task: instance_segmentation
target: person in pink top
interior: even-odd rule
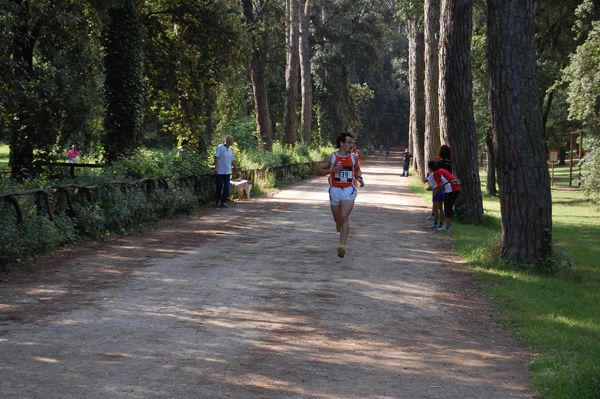
[[[433,176],[433,179],[436,185],[428,187],[426,190],[433,191],[433,195],[442,190],[445,190],[444,199],[444,212],[446,220],[446,226],[437,228],[438,231],[450,231],[453,218],[453,210],[454,204],[460,193],[460,182],[448,171],[439,167],[439,164],[435,161],[428,161],[428,167]]]
[[[67,156],[68,154],[69,163],[77,163],[77,159],[80,153],[76,149],[76,148],[75,144],[71,144],[71,146],[69,150]]]

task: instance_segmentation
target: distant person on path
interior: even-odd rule
[[[360,187],[364,186],[361,169],[357,157],[351,153],[353,138],[352,134],[345,132],[341,132],[336,139],[336,144],[339,150],[327,156],[321,165],[317,168],[317,176],[329,176],[329,194],[332,214],[336,224],[336,228],[340,233],[340,246],[337,251],[339,257],[343,258],[345,254],[345,247],[349,232],[349,217],[353,208],[356,195],[356,188],[353,183],[355,179],[359,181]]]
[[[234,140],[233,136],[229,135],[225,138],[225,143],[220,144],[217,148],[215,153],[214,160],[215,165],[214,172],[216,179],[216,206],[228,207],[228,199],[230,191],[230,181],[232,170],[232,168],[237,169],[235,158],[232,147]]]
[[[191,144],[189,140],[185,139],[183,139],[181,143],[181,145],[178,149],[178,154],[177,154],[179,158],[184,158],[190,151],[190,146]]]
[[[389,158],[390,153],[391,149],[392,148],[388,145],[387,147],[386,145],[386,159]]]
[[[75,144],[71,144],[70,148],[68,151],[67,156],[68,154],[69,163],[77,163],[78,161],[79,151],[76,150],[76,146]]]
[[[408,148],[405,148],[405,151],[403,155],[403,171],[402,175],[404,178],[404,176],[408,177],[409,175],[409,169],[410,161],[413,156],[410,152]]]
[[[436,185],[427,189],[435,194],[443,190],[445,191],[444,200],[444,211],[446,219],[446,223],[445,227],[440,226],[436,229],[439,231],[450,231],[453,218],[453,210],[454,204],[460,193],[460,182],[451,174],[447,170],[440,168],[438,162],[429,160],[428,165],[429,170],[432,174]]]

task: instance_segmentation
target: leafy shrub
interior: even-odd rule
[[[165,171],[164,175],[172,175],[177,177],[193,175],[199,175],[213,172],[211,168],[208,164],[208,158],[200,154],[191,152],[180,157],[176,157],[172,159],[169,165],[169,169]]]
[[[191,152],[180,158],[170,152],[158,153],[140,150],[134,157],[120,160],[100,173],[86,170],[88,175],[72,179],[64,179],[59,182],[53,181],[45,177],[18,182],[8,179],[0,179],[0,192],[16,192],[36,188],[46,188],[52,185],[71,183],[97,187],[93,190],[94,204],[73,204],[76,217],[57,215],[52,222],[47,216],[37,216],[34,195],[19,196],[20,208],[26,210],[23,223],[18,224],[14,210],[8,205],[0,205],[0,268],[28,254],[35,255],[50,251],[63,244],[83,239],[95,239],[106,234],[119,234],[159,219],[192,211],[207,199],[214,196],[214,184],[212,179],[204,177],[198,180],[195,194],[185,182],[175,178],[192,175],[201,176],[209,173],[212,158]],[[314,149],[300,143],[295,147],[275,143],[271,152],[252,147],[236,153],[237,165],[245,169],[256,169],[289,164],[321,161],[334,147]],[[158,187],[148,194],[137,184],[131,184],[143,177],[172,176],[168,188]],[[253,192],[265,192],[276,185],[275,173],[268,173],[254,184]],[[281,183],[288,183],[314,174],[311,166],[299,166],[292,175],[286,176]],[[251,147],[251,138],[245,145]]]
[[[97,204],[90,206],[85,206],[75,205],[75,210],[77,215],[76,222],[76,226],[80,234],[80,236],[95,239],[106,233],[106,216],[105,211]]]
[[[581,167],[581,188],[585,196],[591,201],[598,203],[600,203],[600,139],[597,138],[588,140],[588,143],[591,147],[592,151],[586,158]]]
[[[104,211],[106,216],[105,225],[107,230],[113,232],[119,232],[124,231],[125,227],[129,226],[133,224],[133,216],[131,210],[127,204],[126,196],[120,189],[116,188],[109,188],[100,200],[99,205]]]
[[[149,201],[154,207],[154,213],[161,218],[171,217],[177,214],[188,213],[198,207],[198,201],[195,195],[190,190],[185,187],[176,187],[170,190],[160,189],[153,191],[150,195]]]
[[[44,253],[54,249],[58,246],[74,240],[77,236],[74,221],[67,217],[56,217],[54,223],[45,217],[34,216],[27,218],[19,225],[16,220],[9,212],[4,212],[0,219],[0,223],[3,227],[0,230],[0,239],[3,244],[0,248],[0,267],[4,268],[8,264],[18,259]]]
[[[259,143],[256,128],[256,123],[254,118],[250,117],[231,122],[226,125],[226,131],[233,136],[237,146],[244,149],[251,150],[255,150],[259,148]],[[219,137],[219,141],[223,141],[224,137]]]
[[[253,186],[252,191],[258,193],[264,193],[268,191],[268,189],[275,187],[276,183],[276,177],[274,173],[267,173],[264,178],[262,177],[257,180],[255,185]]]
[[[140,179],[144,177],[160,176],[166,174],[169,169],[169,163],[171,158],[159,152],[152,152],[142,149],[137,152],[132,157],[119,160],[115,164],[110,167],[105,169],[103,174],[106,176],[122,178]]]

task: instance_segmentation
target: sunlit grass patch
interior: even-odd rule
[[[569,171],[568,166],[555,169],[555,185],[552,191],[553,205],[553,243],[556,251],[564,252],[572,267],[556,275],[548,273],[538,274],[523,270],[499,259],[501,243],[500,203],[498,198],[483,198],[486,220],[482,226],[455,224],[452,236],[456,252],[466,260],[473,275],[498,311],[498,320],[517,334],[524,346],[531,350],[532,382],[540,394],[549,399],[600,398],[600,205],[588,203],[580,192],[568,186]],[[427,204],[432,199],[429,193],[422,195]],[[485,174],[480,177],[485,183]]]

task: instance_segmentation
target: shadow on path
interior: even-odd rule
[[[0,367],[3,398],[392,398],[529,398],[527,359],[509,334],[491,320],[492,311],[470,281],[447,236],[426,230],[429,206],[407,189],[408,179],[402,178],[400,157],[393,156],[388,160],[378,156],[364,164],[365,187],[360,189],[352,216],[347,255],[342,260],[336,256],[338,238],[329,208],[326,178],[310,178],[271,195],[235,203],[228,209],[210,209],[191,217],[161,222],[147,232],[63,251],[32,266],[28,271],[10,277],[0,290]]]

